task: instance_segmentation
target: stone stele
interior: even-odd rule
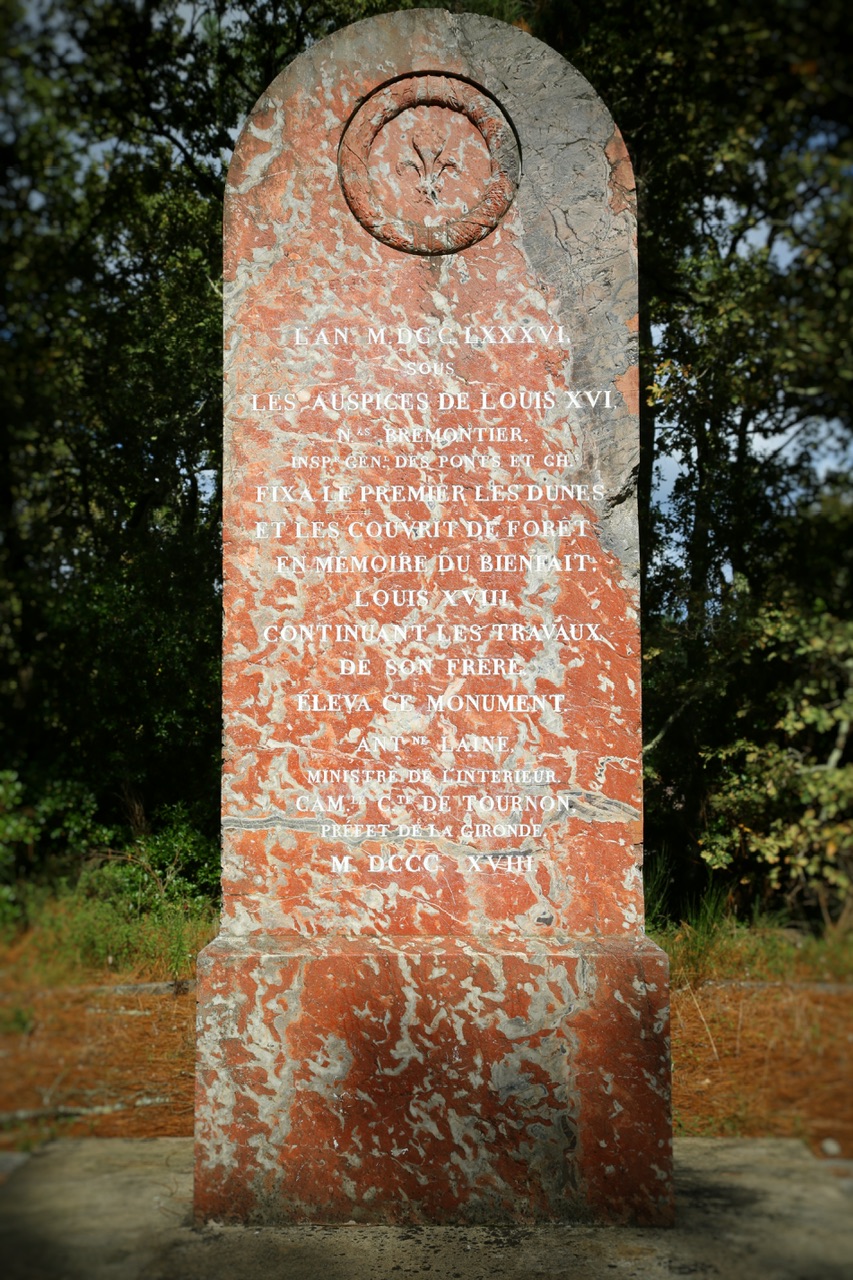
[[[318,43],[294,61],[258,101],[238,141],[228,181],[225,242],[226,341],[223,909],[220,935],[199,957],[196,1211],[199,1217],[270,1223],[670,1222],[672,1212],[667,960],[644,936],[641,868],[640,667],[634,474],[638,455],[637,297],[633,177],[623,140],[590,85],[557,54],[522,31],[482,17],[424,10],[371,18]]]

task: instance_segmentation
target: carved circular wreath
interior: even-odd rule
[[[403,252],[432,256],[456,252],[482,240],[497,226],[512,204],[520,180],[521,158],[514,130],[498,103],[482,89],[454,76],[420,72],[378,88],[365,100],[348,121],[341,140],[338,156],[339,177],[348,205],[358,221],[375,238]],[[397,174],[411,168],[411,176],[428,211],[423,220],[390,210],[380,194],[381,176],[371,154],[381,132],[404,111],[426,107],[445,108],[466,118],[478,133],[488,152],[489,176],[474,191],[478,198],[471,209],[441,221],[442,187],[447,177],[460,169],[435,130],[424,132],[410,140],[413,157],[399,162]]]

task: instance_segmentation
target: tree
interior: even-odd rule
[[[91,6],[92,24],[81,34],[81,6],[70,15],[51,5],[40,15],[19,7],[9,31],[14,59],[4,67],[6,188],[3,210],[9,229],[3,310],[4,360],[2,581],[3,721],[8,763],[22,774],[34,795],[58,779],[73,779],[96,794],[103,812],[141,827],[160,806],[185,799],[211,821],[218,750],[217,699],[218,461],[221,411],[217,365],[219,219],[211,164],[177,164],[173,142],[148,132],[137,98],[119,120],[108,105],[126,62],[113,45],[113,72],[107,77],[109,18],[134,6]],[[149,56],[163,39],[152,22]],[[128,47],[138,33],[121,28]]]
[[[476,8],[524,25],[562,51],[603,94],[625,136],[637,174],[641,230],[641,335],[646,391],[641,418],[649,848],[673,851],[685,894],[702,865],[728,863],[750,894],[805,891],[837,919],[848,889],[826,860],[845,866],[850,837],[845,687],[850,606],[832,573],[848,573],[830,541],[850,528],[845,494],[851,414],[851,159],[848,7],[832,0],[817,11],[803,0],[759,0],[747,9],[731,0],[651,0],[639,10],[627,0],[603,0],[596,6],[538,0],[483,0]],[[7,0],[3,149],[10,178],[1,208],[8,228],[3,313],[3,387],[0,684],[8,763],[33,791],[69,778],[96,793],[99,814],[144,824],[165,805],[189,798],[200,820],[214,826],[218,767],[218,696],[219,212],[224,169],[240,119],[270,80],[308,42],[356,18],[400,4],[121,0]],[[821,798],[810,801],[791,779],[821,768]],[[758,806],[754,790],[765,773],[776,779],[772,806]],[[785,857],[766,857],[781,823],[788,833]],[[797,729],[785,699],[797,696]]]
[[[845,6],[762,0],[747,9],[726,0],[680,4],[654,0],[639,13],[621,0],[607,0],[595,8],[540,4],[534,25],[586,73],[612,107],[636,166],[641,232],[641,326],[646,392],[642,413],[641,511],[644,535],[648,837],[651,850],[671,852],[684,894],[690,891],[701,862],[733,867],[753,898],[768,890],[821,900],[826,918],[837,918],[849,902],[851,842],[849,719],[850,608],[849,565],[836,538],[850,532],[847,492],[851,415],[851,261],[853,189],[849,64],[850,14]],[[809,803],[805,777],[820,778],[822,800]],[[755,805],[765,778],[772,806]],[[810,809],[825,816],[807,830]],[[666,483],[654,496],[655,469]],[[831,812],[832,831],[818,827]]]

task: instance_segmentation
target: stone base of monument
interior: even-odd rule
[[[406,938],[305,939],[255,934],[242,937],[221,936],[200,955],[198,973],[199,1022],[195,1205],[197,1218],[263,1223],[443,1224],[569,1222],[668,1224],[673,1217],[666,955],[646,939],[550,942]]]

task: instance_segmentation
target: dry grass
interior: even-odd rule
[[[0,1147],[28,1147],[57,1136],[178,1136],[192,1134],[195,994],[129,993],[98,987],[17,989],[0,1007],[7,1012],[19,1011],[18,1021],[28,1029],[16,1031],[0,1018],[0,1113],[31,1113],[7,1119],[0,1130]]]
[[[766,1136],[803,1137],[817,1153],[824,1138],[834,1138],[845,1156],[853,1158],[853,1099],[849,1085],[853,1077],[853,987],[846,990],[837,986],[777,984],[749,987],[741,985],[710,983],[672,991],[673,1103],[676,1133],[711,1136]]]

